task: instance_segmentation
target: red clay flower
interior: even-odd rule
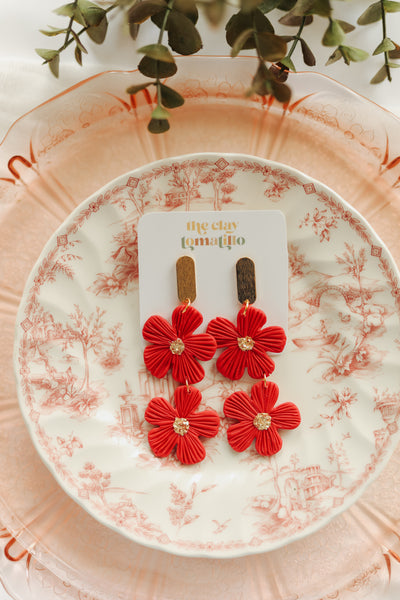
[[[267,320],[264,312],[250,305],[242,307],[237,316],[237,327],[226,318],[219,317],[210,321],[206,331],[216,339],[218,348],[226,348],[217,359],[217,368],[221,374],[232,380],[240,379],[243,375],[246,367],[251,378],[259,379],[272,373],[275,367],[274,361],[268,356],[267,352],[279,353],[283,351],[286,341],[286,336],[284,331],[281,327],[273,326],[262,329]]]
[[[283,403],[275,408],[274,407],[279,395],[279,387],[274,383],[261,381],[252,386],[251,398],[243,391],[236,392],[227,398],[224,404],[224,412],[227,417],[240,421],[228,427],[227,435],[230,446],[237,452],[241,452],[247,449],[255,438],[256,451],[260,454],[266,456],[276,454],[282,447],[282,440],[277,429],[294,429],[299,426],[301,420],[300,413],[296,405],[290,402]]]
[[[144,349],[144,362],[151,374],[159,378],[164,377],[172,366],[172,378],[181,383],[196,383],[202,380],[204,376],[204,369],[197,361],[208,361],[214,356],[216,349],[215,339],[208,333],[192,335],[194,331],[202,324],[203,318],[200,312],[190,305],[179,305],[172,313],[172,326],[167,320],[160,316],[152,316],[146,322],[143,328],[143,338],[152,344]]]
[[[152,398],[145,412],[145,420],[158,427],[149,431],[148,438],[151,449],[157,457],[164,457],[170,454],[177,445],[176,455],[179,461],[185,464],[194,464],[203,460],[206,454],[204,446],[199,440],[199,436],[211,438],[217,434],[220,421],[218,414],[211,409],[196,413],[195,412],[201,401],[201,393],[194,387],[179,386],[174,392],[175,408],[162,397]]]

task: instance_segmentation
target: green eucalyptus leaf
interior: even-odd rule
[[[395,12],[400,12],[400,2],[393,1],[389,0],[383,0],[383,3],[385,11],[386,12],[390,13]]]
[[[168,120],[170,116],[170,113],[162,106],[158,104],[154,110],[153,110],[151,115],[151,119],[162,120]]]
[[[330,0],[297,0],[297,1],[291,12],[291,14],[299,16],[304,16],[313,14],[325,17],[330,17],[332,10],[330,3]]]
[[[198,11],[195,0],[174,0],[173,8],[179,12],[183,13],[187,17],[191,20],[193,24],[197,24],[199,14]]]
[[[70,18],[74,17],[75,5],[74,3],[70,3],[61,6],[53,10],[54,13],[61,16],[66,16]]]
[[[132,23],[128,23],[129,34],[131,38],[135,41],[137,40],[138,32],[139,34],[140,25],[138,24]]]
[[[345,49],[348,59],[353,62],[360,62],[365,60],[369,57],[369,53],[361,49],[353,47],[347,46],[342,46],[342,49]]]
[[[164,22],[165,20],[166,10],[163,9],[161,12],[154,13],[151,17],[151,21],[160,29],[164,26],[165,31],[168,31],[168,19],[166,23]]]
[[[261,2],[261,0],[240,0],[240,7],[242,12],[245,13],[249,13],[258,8]]]
[[[236,39],[232,47],[231,52],[231,57],[236,57],[243,48],[250,36],[252,36],[254,32],[254,28],[249,28],[241,32],[241,33]]]
[[[150,17],[160,12],[165,10],[167,6],[165,0],[146,0],[137,3],[130,8],[127,14],[128,22],[131,23],[142,23]]]
[[[345,38],[345,34],[339,23],[335,20],[331,20],[326,30],[322,39],[322,44],[325,46],[338,46],[342,44]]]
[[[280,62],[281,64],[291,71],[296,72],[296,69],[294,64],[291,58],[287,56],[280,60]]]
[[[377,55],[381,53],[388,52],[394,50],[396,47],[394,43],[388,38],[387,37],[382,40],[382,41],[376,48],[373,53],[373,55]]]
[[[58,50],[46,49],[38,48],[34,50],[36,51],[36,53],[47,62],[51,61],[52,60],[57,56],[59,55],[59,51]]]
[[[258,48],[260,54],[263,59],[271,62],[275,62],[280,60],[286,55],[287,49],[287,44],[278,36],[274,34],[265,32],[257,34]]]
[[[396,59],[400,58],[400,47],[399,45],[395,43],[395,49],[391,51],[390,50],[388,54],[391,59]]]
[[[263,32],[274,33],[274,29],[268,18],[258,10],[247,14],[240,12],[237,13],[231,17],[226,25],[226,41],[232,48],[236,40],[245,30],[254,28],[259,33]],[[256,47],[254,36],[250,36],[241,48],[244,49],[252,49]]]
[[[284,25],[289,26],[300,27],[304,18],[304,24],[305,26],[311,24],[313,21],[313,17],[312,15],[308,15],[304,17],[303,16],[295,15],[291,13],[287,13],[282,17],[279,20],[280,23]]]
[[[82,52],[79,46],[75,46],[75,48],[74,55],[77,63],[81,66],[82,66]]]
[[[107,16],[104,17],[97,26],[91,26],[85,31],[92,41],[98,44],[102,44],[104,41],[107,33],[108,27],[108,23]]]
[[[269,94],[271,90],[271,74],[267,68],[264,63],[260,62],[256,72],[253,78],[251,87],[249,91],[251,93],[255,93],[261,96],[264,96]]]
[[[225,14],[225,10],[226,6],[224,0],[213,0],[210,2],[206,2],[203,6],[203,11],[207,20],[211,25],[216,26],[220,25],[223,19]]]
[[[55,55],[53,59],[51,59],[48,63],[50,70],[55,77],[58,78],[59,74],[59,65],[60,57],[58,52],[57,55]]]
[[[137,50],[138,53],[144,54],[148,57],[162,62],[173,63],[175,62],[173,57],[171,53],[167,47],[163,45],[158,43],[153,43],[155,44],[150,44],[142,47]]]
[[[168,25],[168,43],[172,50],[182,55],[190,55],[199,51],[202,47],[202,41],[200,35],[192,21],[182,13],[174,10],[169,14]]]
[[[106,15],[106,11],[102,8],[88,0],[77,0],[77,6],[81,13],[87,25],[91,26],[95,26],[99,25],[101,21],[104,17]]]
[[[347,22],[340,19],[337,19],[337,21],[341,27],[344,32],[345,33],[349,33],[355,30],[355,26],[350,23]]]
[[[78,35],[72,30],[70,32],[75,41],[76,45],[81,51],[82,52],[86,54],[88,53],[87,50],[82,43]]]
[[[175,63],[164,62],[156,60],[145,55],[141,60],[138,65],[138,70],[144,75],[148,77],[155,78],[165,78],[173,76],[177,71],[177,67]]]
[[[387,66],[393,69],[400,68],[400,64],[398,63],[396,63],[388,62]]]
[[[49,30],[39,30],[42,34],[47,36],[49,37],[56,36],[60,34],[64,34],[67,32],[67,28],[63,29],[52,28]]]
[[[170,129],[169,121],[166,119],[156,119],[152,118],[149,123],[147,129],[148,127],[149,132],[155,134],[164,133]]]
[[[377,84],[382,82],[388,77],[388,73],[385,65],[383,65],[378,71],[375,75],[370,81],[371,84]]]
[[[281,0],[262,0],[258,7],[259,10],[263,13],[267,13],[278,7],[281,2]]]
[[[338,61],[343,58],[343,56],[339,48],[337,48],[330,56],[325,64],[325,66],[329,66],[329,65],[334,63]]]
[[[184,98],[177,91],[170,87],[164,84],[160,84],[161,101],[164,106],[171,109],[184,105]]]
[[[281,0],[278,6],[279,9],[284,11],[288,11],[292,9],[295,5],[296,4],[296,0]]]
[[[127,88],[126,92],[131,95],[134,95],[140,91],[144,90],[145,89],[151,85],[154,85],[154,82],[146,82],[148,83],[136,84],[138,85],[133,85]]]
[[[308,66],[315,66],[316,62],[316,59],[313,53],[310,48],[306,42],[302,37],[300,41],[303,58],[304,63]]]
[[[284,104],[289,103],[291,96],[291,92],[290,88],[286,84],[274,81],[273,80],[272,84],[272,89],[271,94],[280,102]]]
[[[357,22],[360,25],[367,25],[378,21],[382,19],[381,3],[378,1],[370,5],[362,14],[358,19]]]

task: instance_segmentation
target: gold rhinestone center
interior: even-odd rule
[[[248,336],[240,338],[237,338],[237,342],[239,347],[242,351],[248,351],[253,349],[255,341],[250,337]]]
[[[182,418],[176,417],[173,426],[174,431],[179,435],[184,436],[187,432],[189,429],[189,422],[186,418]]]
[[[185,346],[183,341],[179,338],[178,338],[170,343],[170,351],[175,355],[181,355],[185,349]]]
[[[259,430],[266,430],[270,427],[271,423],[271,416],[267,413],[258,413],[255,417],[253,421],[253,425]]]

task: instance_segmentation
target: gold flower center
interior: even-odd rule
[[[175,355],[181,355],[185,349],[185,346],[183,342],[180,338],[178,338],[170,343],[170,351]]]
[[[186,418],[182,418],[176,417],[173,426],[174,431],[179,435],[184,436],[187,432],[189,429],[189,422]]]
[[[247,336],[242,338],[237,338],[237,342],[239,347],[242,351],[248,351],[253,349],[254,345],[254,341],[251,337]]]
[[[271,416],[267,413],[258,413],[255,417],[253,421],[253,425],[259,430],[267,430],[270,426],[272,421]]]

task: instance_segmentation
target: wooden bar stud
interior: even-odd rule
[[[236,266],[237,287],[238,299],[241,304],[245,303],[247,300],[251,305],[256,301],[256,296],[255,266],[253,260],[247,257],[243,257],[237,261]]]
[[[195,263],[194,259],[189,256],[182,256],[177,260],[176,265],[177,287],[177,291],[178,297],[181,302],[187,302],[188,299],[192,303],[196,297],[196,284]]]

